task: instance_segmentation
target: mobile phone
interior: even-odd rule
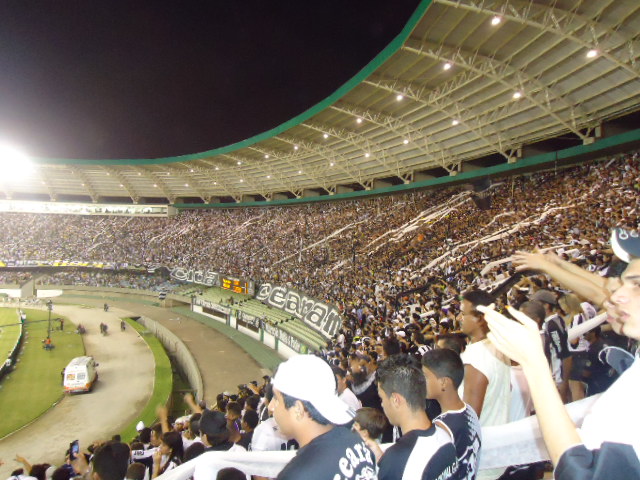
[[[79,442],[76,438],[70,445],[69,450],[69,457],[72,461],[76,459],[79,453]]]

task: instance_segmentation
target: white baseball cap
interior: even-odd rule
[[[283,393],[297,399],[307,401],[312,404],[321,415],[333,424],[340,425],[349,423],[355,415],[355,411],[338,397],[335,377],[329,365],[321,359],[313,355],[296,355],[279,365],[273,381],[273,387]]]

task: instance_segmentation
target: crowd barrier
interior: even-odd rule
[[[536,416],[532,416],[521,420],[503,425],[482,428],[482,446],[480,456],[480,470],[500,468],[549,460],[549,455],[545,446]],[[234,467],[249,475],[255,475],[274,479],[296,453],[295,451],[251,452],[208,452],[158,477],[159,480],[187,480],[193,476],[194,480],[212,480],[220,468]],[[596,395],[567,405],[566,408],[575,424],[580,427],[585,416],[600,396]],[[383,449],[389,445],[383,445]]]
[[[0,367],[0,381],[15,367],[18,355],[22,344],[24,332],[24,325],[20,324],[20,332],[15,344],[11,350],[8,353],[7,357],[2,361],[2,365]]]
[[[297,354],[303,354],[308,353],[314,349],[298,338],[275,325],[266,322],[259,318],[241,311],[207,301],[200,301],[191,305],[192,311],[211,318],[236,330],[260,342],[279,353],[283,358],[289,358]]]
[[[167,352],[175,361],[185,375],[194,391],[194,396],[198,401],[202,400],[204,392],[203,381],[198,366],[193,356],[182,340],[168,329],[156,321],[144,316],[138,318],[136,321],[142,325],[161,342]]]

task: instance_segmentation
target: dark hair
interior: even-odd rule
[[[487,306],[494,302],[495,300],[493,296],[486,292],[478,289],[473,289],[463,293],[462,298],[467,301],[473,305],[474,309],[479,305]]]
[[[546,312],[544,307],[542,303],[534,300],[535,301],[529,301],[523,302],[520,306],[519,310],[534,320],[539,326],[543,323],[546,316]]]
[[[218,471],[216,478],[216,480],[245,480],[246,476],[243,472],[237,469],[232,467],[227,467],[229,468],[224,468]]]
[[[170,431],[163,434],[161,438],[162,442],[168,446],[171,450],[170,458],[172,459],[177,458],[181,461],[184,453],[184,449],[181,434],[174,431]]]
[[[29,475],[38,479],[39,480],[45,480],[46,476],[46,471],[51,465],[47,463],[42,463],[44,464],[38,464],[32,465],[30,470]]]
[[[201,432],[201,437],[206,435],[206,439],[209,445],[213,447],[217,446],[229,441],[230,433],[228,429],[225,429],[223,432],[216,434],[211,435]]]
[[[193,414],[192,414],[189,419],[189,429],[194,435],[195,436],[199,436],[200,432],[199,423],[202,416],[202,414],[198,412]]]
[[[197,457],[202,454],[205,450],[205,446],[199,442],[194,442],[187,448],[184,454],[184,461],[187,462]]]
[[[260,400],[260,396],[255,394],[250,396],[246,399],[245,405],[245,409],[257,410]]]
[[[118,442],[109,442],[96,449],[92,462],[93,464],[93,471],[98,474],[101,480],[121,480],[125,478],[129,462],[130,452],[128,445]]]
[[[367,431],[371,439],[375,439],[380,437],[388,425],[388,421],[383,412],[378,409],[369,407],[364,407],[357,410],[354,420],[363,430]]]
[[[443,348],[449,349],[455,352],[460,355],[464,349],[465,341],[458,335],[445,334],[438,337],[438,342],[443,342]]]
[[[146,470],[146,466],[139,462],[131,463],[127,469],[126,475],[126,479],[131,480],[143,480],[145,475]]]
[[[238,402],[228,402],[226,408],[227,412],[231,412],[239,416],[241,415],[242,409]]]
[[[449,348],[443,349],[436,349],[428,351],[422,356],[422,365],[426,368],[434,373],[437,378],[441,378],[446,377],[451,379],[456,389],[460,386],[464,378],[464,366],[459,354]]]
[[[386,357],[389,357],[393,355],[401,353],[401,349],[399,341],[395,338],[385,338],[382,343],[384,352]]]
[[[424,410],[426,393],[426,381],[419,364],[418,360],[413,356],[405,354],[398,354],[387,358],[380,363],[377,372],[377,382],[380,388],[389,396],[394,393],[397,393],[403,397],[412,411],[420,410]]]
[[[156,436],[156,437],[160,438],[163,432],[162,431],[162,426],[160,423],[156,423],[150,427],[153,434],[154,431]]]
[[[250,429],[255,429],[259,422],[259,418],[257,412],[254,410],[246,410],[244,415],[242,419]]]
[[[152,430],[148,427],[144,427],[140,432],[139,434],[139,438],[141,442],[146,444],[150,443],[151,431]]]
[[[267,383],[264,389],[264,397],[266,401],[271,401],[271,400],[273,397],[273,387],[271,383]]]
[[[329,425],[332,423],[323,416],[317,410],[310,402],[303,400],[298,399],[288,395],[281,392],[284,402],[285,408],[289,409],[294,406],[296,401],[300,401],[312,420],[317,423],[321,425]]]
[[[333,373],[336,377],[345,378],[347,374],[347,373],[345,370],[338,366],[332,366],[331,368],[333,372]]]
[[[68,467],[67,465],[63,465],[54,470],[54,471],[52,475],[51,480],[69,480],[72,476],[73,470],[69,468]]]
[[[130,445],[130,449],[133,451],[140,450],[144,450],[144,444],[141,442],[137,441],[133,441]]]

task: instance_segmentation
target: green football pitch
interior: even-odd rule
[[[27,424],[41,415],[62,397],[61,372],[71,359],[84,354],[84,347],[81,336],[75,333],[73,325],[65,319],[65,331],[52,330],[51,338],[55,348],[47,351],[42,348],[42,341],[46,338],[48,325],[48,311],[43,311],[26,309],[27,318],[22,349],[12,372],[0,382],[0,420],[0,438],[1,438]],[[19,322],[16,308],[0,308],[0,359],[4,362],[5,356],[13,346],[19,334],[19,326],[6,326]],[[58,322],[51,321],[52,328],[58,328]],[[60,318],[58,314],[51,318]]]

